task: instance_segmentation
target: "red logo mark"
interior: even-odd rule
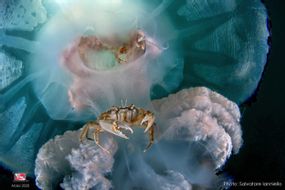
[[[14,176],[14,181],[25,181],[26,179],[26,174],[24,173],[15,173]]]

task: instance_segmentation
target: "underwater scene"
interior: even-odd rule
[[[131,189],[150,190],[155,189],[172,190],[229,189],[235,186],[235,176],[225,170],[227,161],[234,155],[238,155],[246,142],[243,138],[243,114],[249,102],[256,97],[269,55],[271,44],[271,28],[267,9],[261,0],[20,0],[0,0],[0,149],[1,181],[12,179],[10,187],[30,188],[47,190],[60,189],[103,189],[126,190]]]

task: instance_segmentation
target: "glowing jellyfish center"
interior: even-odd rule
[[[126,100],[130,103],[144,107],[150,103],[151,90],[155,85],[159,85],[168,90],[175,88],[181,80],[183,64],[176,50],[178,45],[168,41],[173,32],[172,25],[167,16],[161,16],[161,22],[157,23],[152,19],[152,15],[148,16],[147,11],[152,10],[143,3],[128,1],[128,6],[119,2],[109,3],[98,1],[85,0],[61,4],[61,11],[54,15],[39,33],[38,38],[40,45],[32,59],[32,72],[38,72],[42,74],[33,85],[35,93],[46,109],[50,117],[54,119],[84,120],[99,114],[114,105],[120,105],[122,100]],[[175,82],[171,80],[171,84],[164,82],[165,76],[171,72]],[[161,29],[170,33],[157,31]]]
[[[146,47],[145,37],[142,32],[136,31],[130,37],[130,41],[120,42],[114,37],[109,39],[103,40],[98,39],[96,36],[84,36],[80,37],[79,42],[77,48],[79,55],[84,64],[88,67],[92,69],[96,69],[100,70],[107,69],[119,64],[123,64],[131,62],[135,60],[145,53]]]

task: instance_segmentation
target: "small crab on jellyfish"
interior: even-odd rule
[[[94,140],[95,142],[100,148],[110,154],[109,150],[105,149],[100,143],[100,136],[99,138],[100,133],[105,131],[125,139],[130,139],[124,132],[130,132],[132,135],[134,131],[133,131],[132,127],[136,126],[138,127],[145,128],[144,133],[149,132],[149,143],[143,152],[145,152],[151,147],[154,142],[154,127],[156,126],[154,114],[150,111],[142,108],[137,108],[135,105],[131,104],[129,106],[115,107],[115,106],[104,112],[98,117],[96,121],[90,121],[83,126],[83,129],[80,135],[80,141],[82,142],[85,138],[90,140]],[[88,131],[92,128],[94,129],[93,136],[94,139],[88,137]]]

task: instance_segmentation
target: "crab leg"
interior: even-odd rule
[[[93,134],[93,135],[95,142],[101,149],[109,154],[111,154],[109,151],[102,146],[100,144],[99,135],[101,131],[101,129],[99,125],[97,124],[96,128]]]
[[[92,123],[94,122],[89,122],[83,126],[83,129],[80,135],[80,142],[82,142],[84,138],[87,138],[87,134],[90,127],[93,127]]]
[[[149,143],[145,149],[144,152],[146,152],[152,145],[154,141],[154,126],[155,124],[151,126],[149,130]]]

